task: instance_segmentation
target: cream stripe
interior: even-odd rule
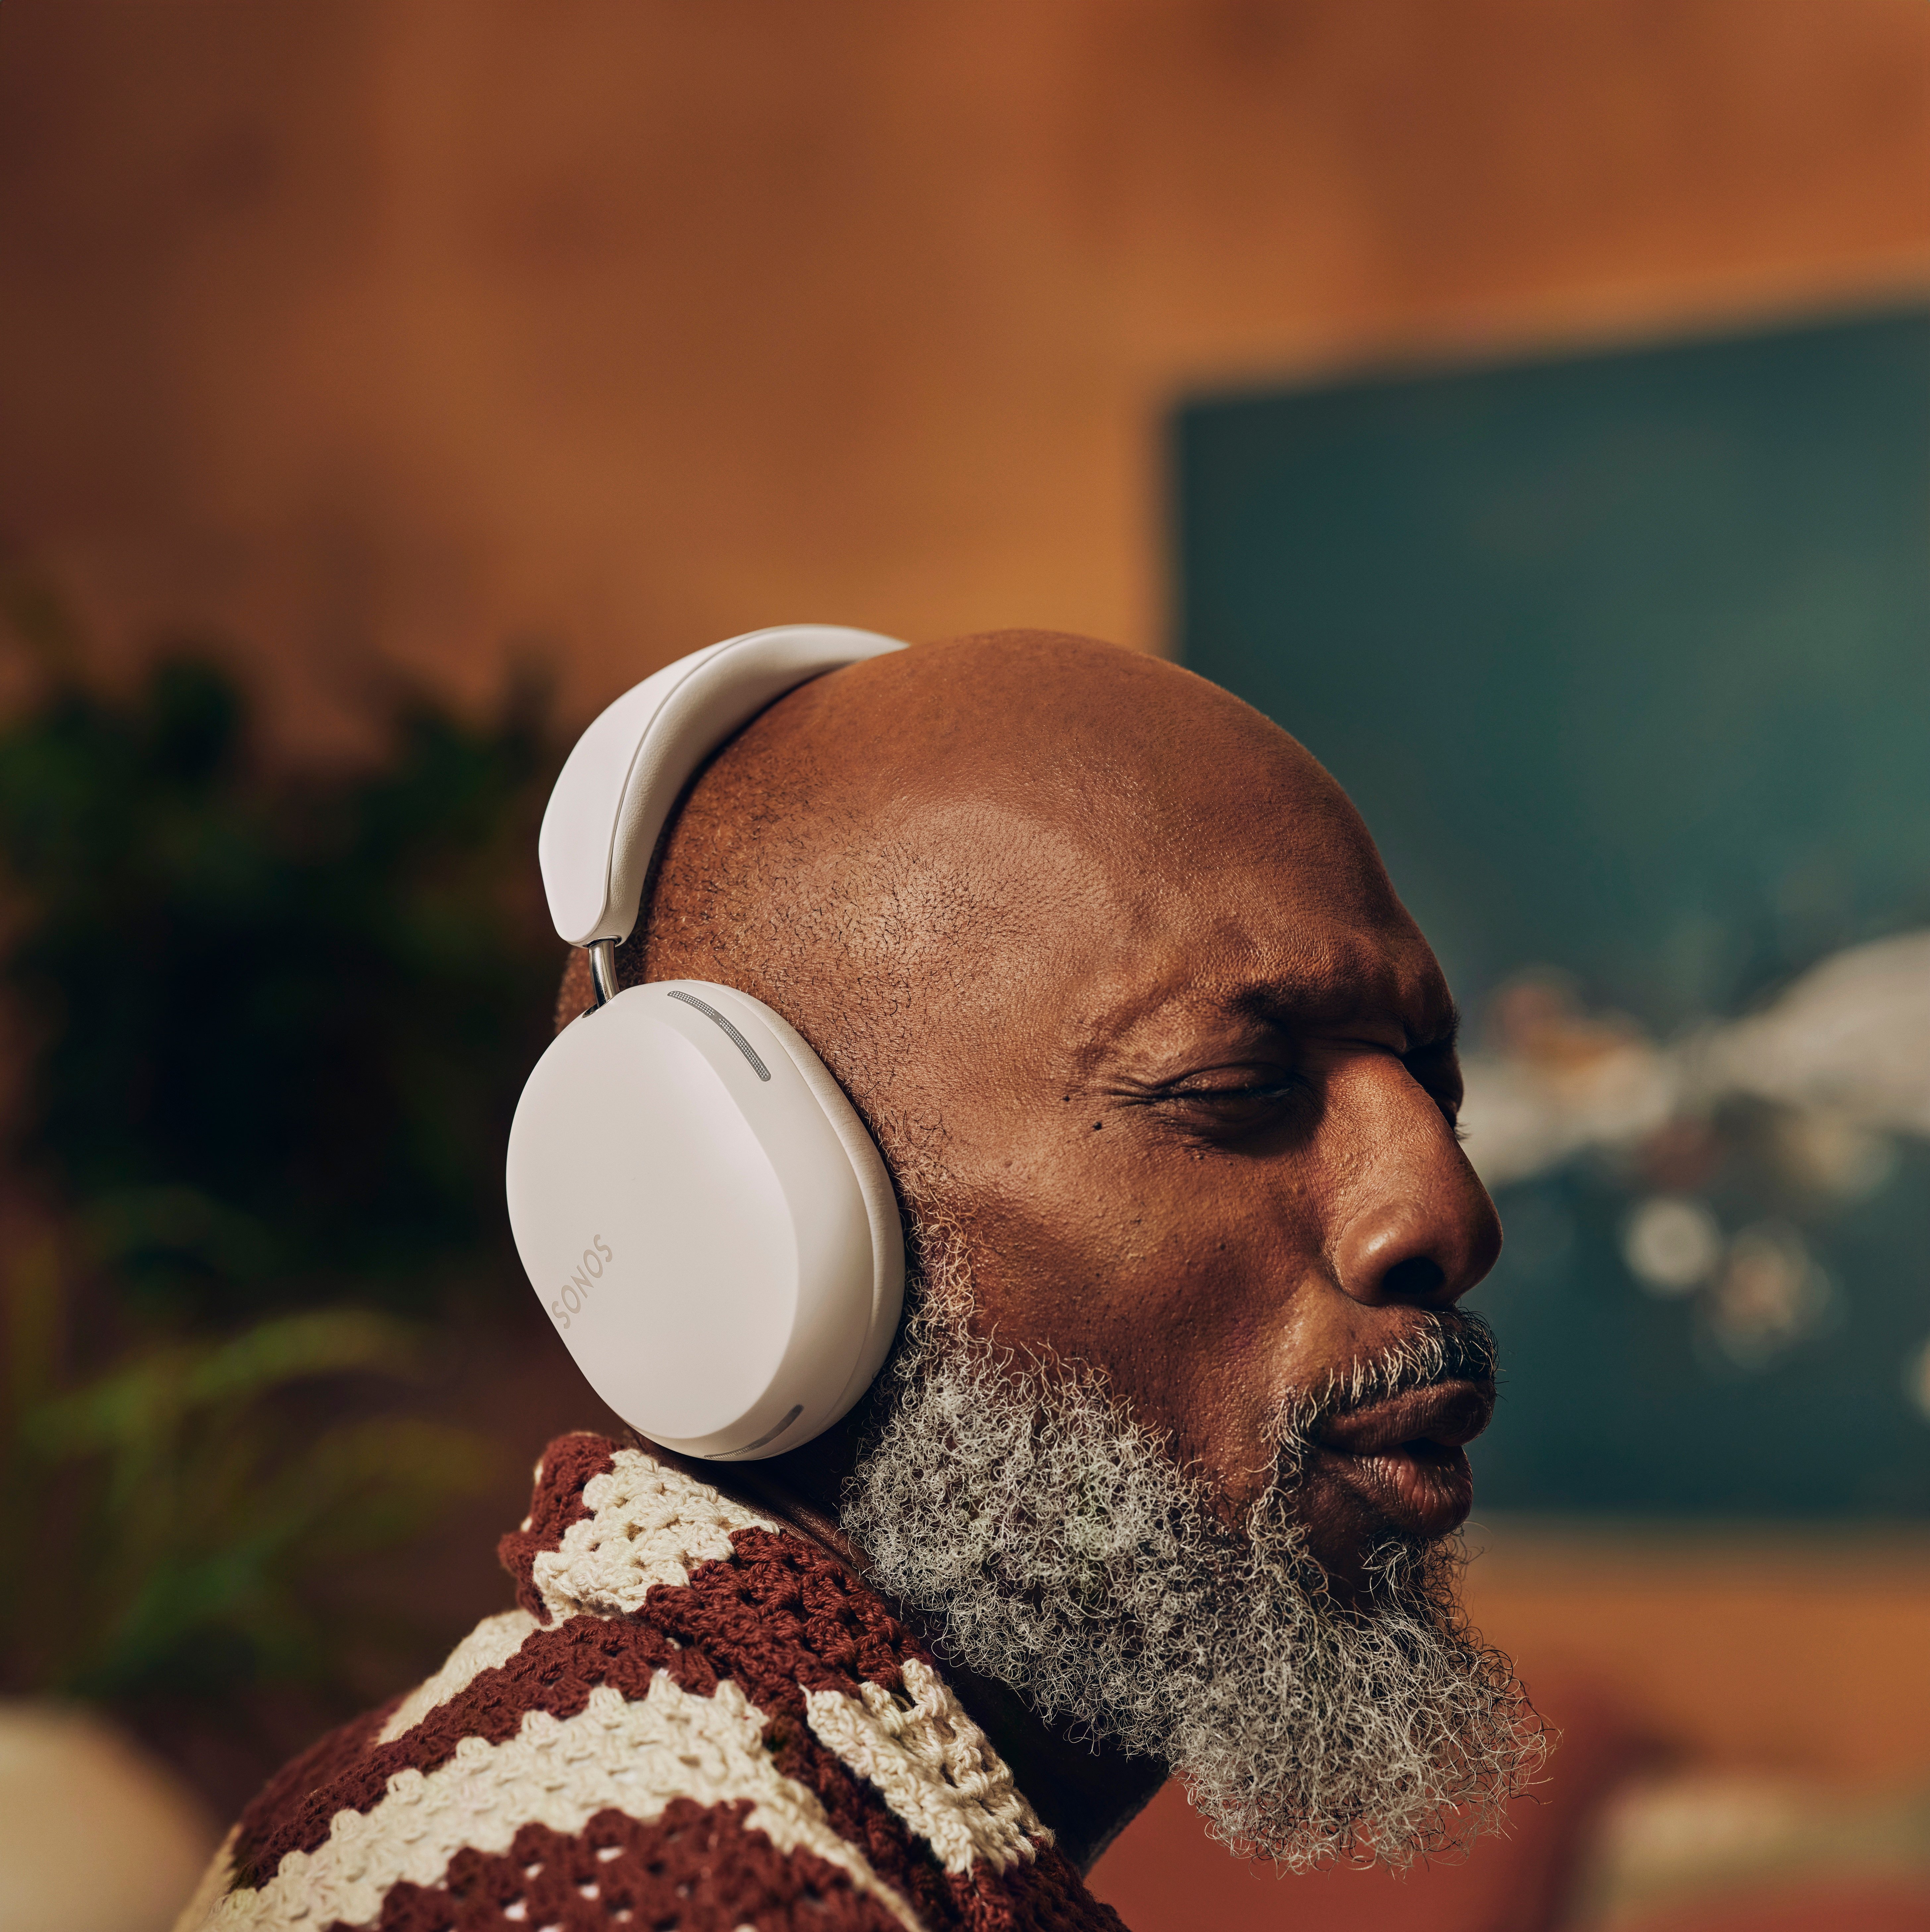
[[[687,1584],[690,1569],[699,1562],[730,1558],[733,1532],[754,1527],[776,1531],[780,1526],[680,1472],[658,1464],[639,1451],[617,1451],[612,1468],[587,1483],[583,1498],[592,1515],[570,1526],[556,1551],[539,1552],[533,1560],[533,1580],[546,1606],[558,1618],[581,1612],[606,1616],[635,1612],[653,1584]]]
[[[1016,1787],[1011,1772],[943,1680],[929,1666],[915,1659],[905,1662],[901,1672],[912,1700],[908,1707],[879,1684],[863,1682],[858,1699],[833,1690],[808,1694],[807,1714],[812,1732],[850,1768],[875,1786],[896,1814],[929,1843],[947,1872],[963,1874],[981,1856],[997,1871],[1036,1856],[1035,1843],[1050,1843],[1052,1836]]]
[[[611,1808],[647,1822],[680,1797],[708,1806],[750,1799],[747,1825],[764,1832],[780,1852],[806,1850],[845,1872],[857,1889],[874,1896],[910,1932],[923,1932],[911,1908],[833,1828],[815,1793],[779,1772],[762,1746],[763,1714],[727,1679],[710,1698],[687,1694],[659,1670],[644,1700],[630,1702],[608,1684],[591,1690],[586,1709],[567,1720],[537,1711],[527,1714],[518,1736],[496,1746],[472,1736],[461,1742],[452,1760],[431,1773],[405,1769],[389,1779],[387,1795],[368,1813],[338,1812],[327,1841],[313,1852],[289,1852],[267,1886],[225,1897],[206,1923],[211,1932],[314,1932],[338,1919],[360,1927],[376,1920],[389,1888],[404,1880],[437,1887],[458,1850],[506,1853],[521,1826],[535,1822],[573,1835],[599,1811]]]
[[[459,1643],[440,1670],[405,1698],[377,1734],[375,1742],[380,1745],[393,1742],[418,1725],[431,1712],[450,1701],[471,1684],[484,1670],[502,1666],[518,1653],[527,1635],[540,1627],[529,1612],[518,1609],[486,1618]]]

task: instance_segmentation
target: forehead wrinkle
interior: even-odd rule
[[[1256,958],[1252,937],[1229,918],[1220,933],[1202,944],[1135,950],[1125,958],[1111,958],[1087,976],[1082,995],[1067,1000],[1068,1016],[1079,1015],[1066,1040],[1070,1064],[1084,1076],[1148,1048],[1162,1033],[1204,1032],[1232,1022],[1306,1034],[1375,1022],[1392,1022],[1403,1033],[1403,1052],[1451,1040],[1455,1012],[1430,952],[1403,944],[1405,934],[1353,931],[1318,939],[1296,934],[1289,961]]]
[[[1405,959],[1355,938],[1322,948],[1324,962],[1314,974],[1257,977],[1232,990],[1225,1000],[1229,1009],[1269,1023],[1310,1029],[1328,1029],[1382,1018],[1400,1024],[1409,1048],[1436,1042],[1454,1031],[1457,1017],[1431,954],[1421,959]]]
[[[1068,1072],[1087,1075],[1135,1035],[1188,1007],[1192,1024],[1233,1018],[1304,1028],[1340,1023],[1367,1014],[1394,1021],[1407,1034],[1432,1034],[1446,997],[1430,952],[1394,896],[1365,838],[1338,854],[1247,850],[1231,865],[1192,861],[1176,872],[1171,842],[1119,836],[1120,820],[1069,824],[1058,812],[1004,808],[1015,849],[1028,854],[1042,896],[1076,906],[1076,917],[1052,920],[1035,935],[1034,960],[1061,1006],[1060,1046]]]

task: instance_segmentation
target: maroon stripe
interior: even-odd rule
[[[287,1832],[311,1846],[325,1841],[335,1806],[329,1802],[331,1792],[366,1761],[369,1743],[401,1700],[398,1698],[329,1733],[278,1772],[240,1814],[232,1855],[235,1876],[230,1889],[253,1889],[272,1875],[280,1860],[278,1850],[264,1863],[264,1845]]]
[[[965,1874],[947,1876],[952,1897],[951,1912],[941,1922],[981,1932],[1128,1932],[1113,1908],[1094,1898],[1070,1862],[1055,1846],[1042,1850],[1037,1858],[996,1874],[981,1862]]]
[[[680,1798],[656,1820],[644,1824],[614,1810],[598,1814],[581,1834],[564,1835],[538,1824],[524,1826],[505,1856],[464,1850],[455,1855],[440,1886],[400,1883],[389,1889],[376,1925],[378,1932],[531,1932],[553,1925],[564,1932],[596,1932],[620,1923],[642,1932],[730,1932],[747,1922],[768,1932],[900,1932],[899,1921],[836,1867],[805,1850],[781,1853],[763,1832],[747,1826],[749,1801],[708,1808]],[[355,1932],[340,1921],[328,1932]]]
[[[732,1534],[733,1557],[698,1564],[685,1588],[653,1589],[641,1613],[681,1642],[703,1647],[719,1675],[732,1677],[767,1712],[785,1706],[802,1713],[807,1691],[830,1689],[852,1695],[861,1680],[901,1688],[901,1665],[910,1658],[932,1662],[926,1648],[892,1614],[880,1598],[815,1546],[794,1535],[750,1528]]]

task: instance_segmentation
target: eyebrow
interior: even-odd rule
[[[1232,992],[1224,1002],[1226,1011],[1273,1025],[1293,1030],[1344,1024],[1350,1018],[1371,1014],[1394,1019],[1400,1027],[1404,1042],[1403,1056],[1453,1052],[1457,1048],[1463,1022],[1459,1010],[1451,998],[1446,999],[1436,1020],[1421,1034],[1412,1031],[1397,998],[1380,988],[1366,994],[1315,993],[1304,981],[1273,980],[1250,983]]]

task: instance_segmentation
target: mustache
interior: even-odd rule
[[[1491,1396],[1497,1374],[1498,1344],[1492,1324],[1472,1310],[1418,1311],[1406,1332],[1375,1352],[1358,1358],[1344,1369],[1331,1372],[1324,1388],[1311,1395],[1289,1399],[1282,1422],[1283,1437],[1304,1436],[1325,1424],[1392,1397],[1452,1382],[1468,1382]]]

